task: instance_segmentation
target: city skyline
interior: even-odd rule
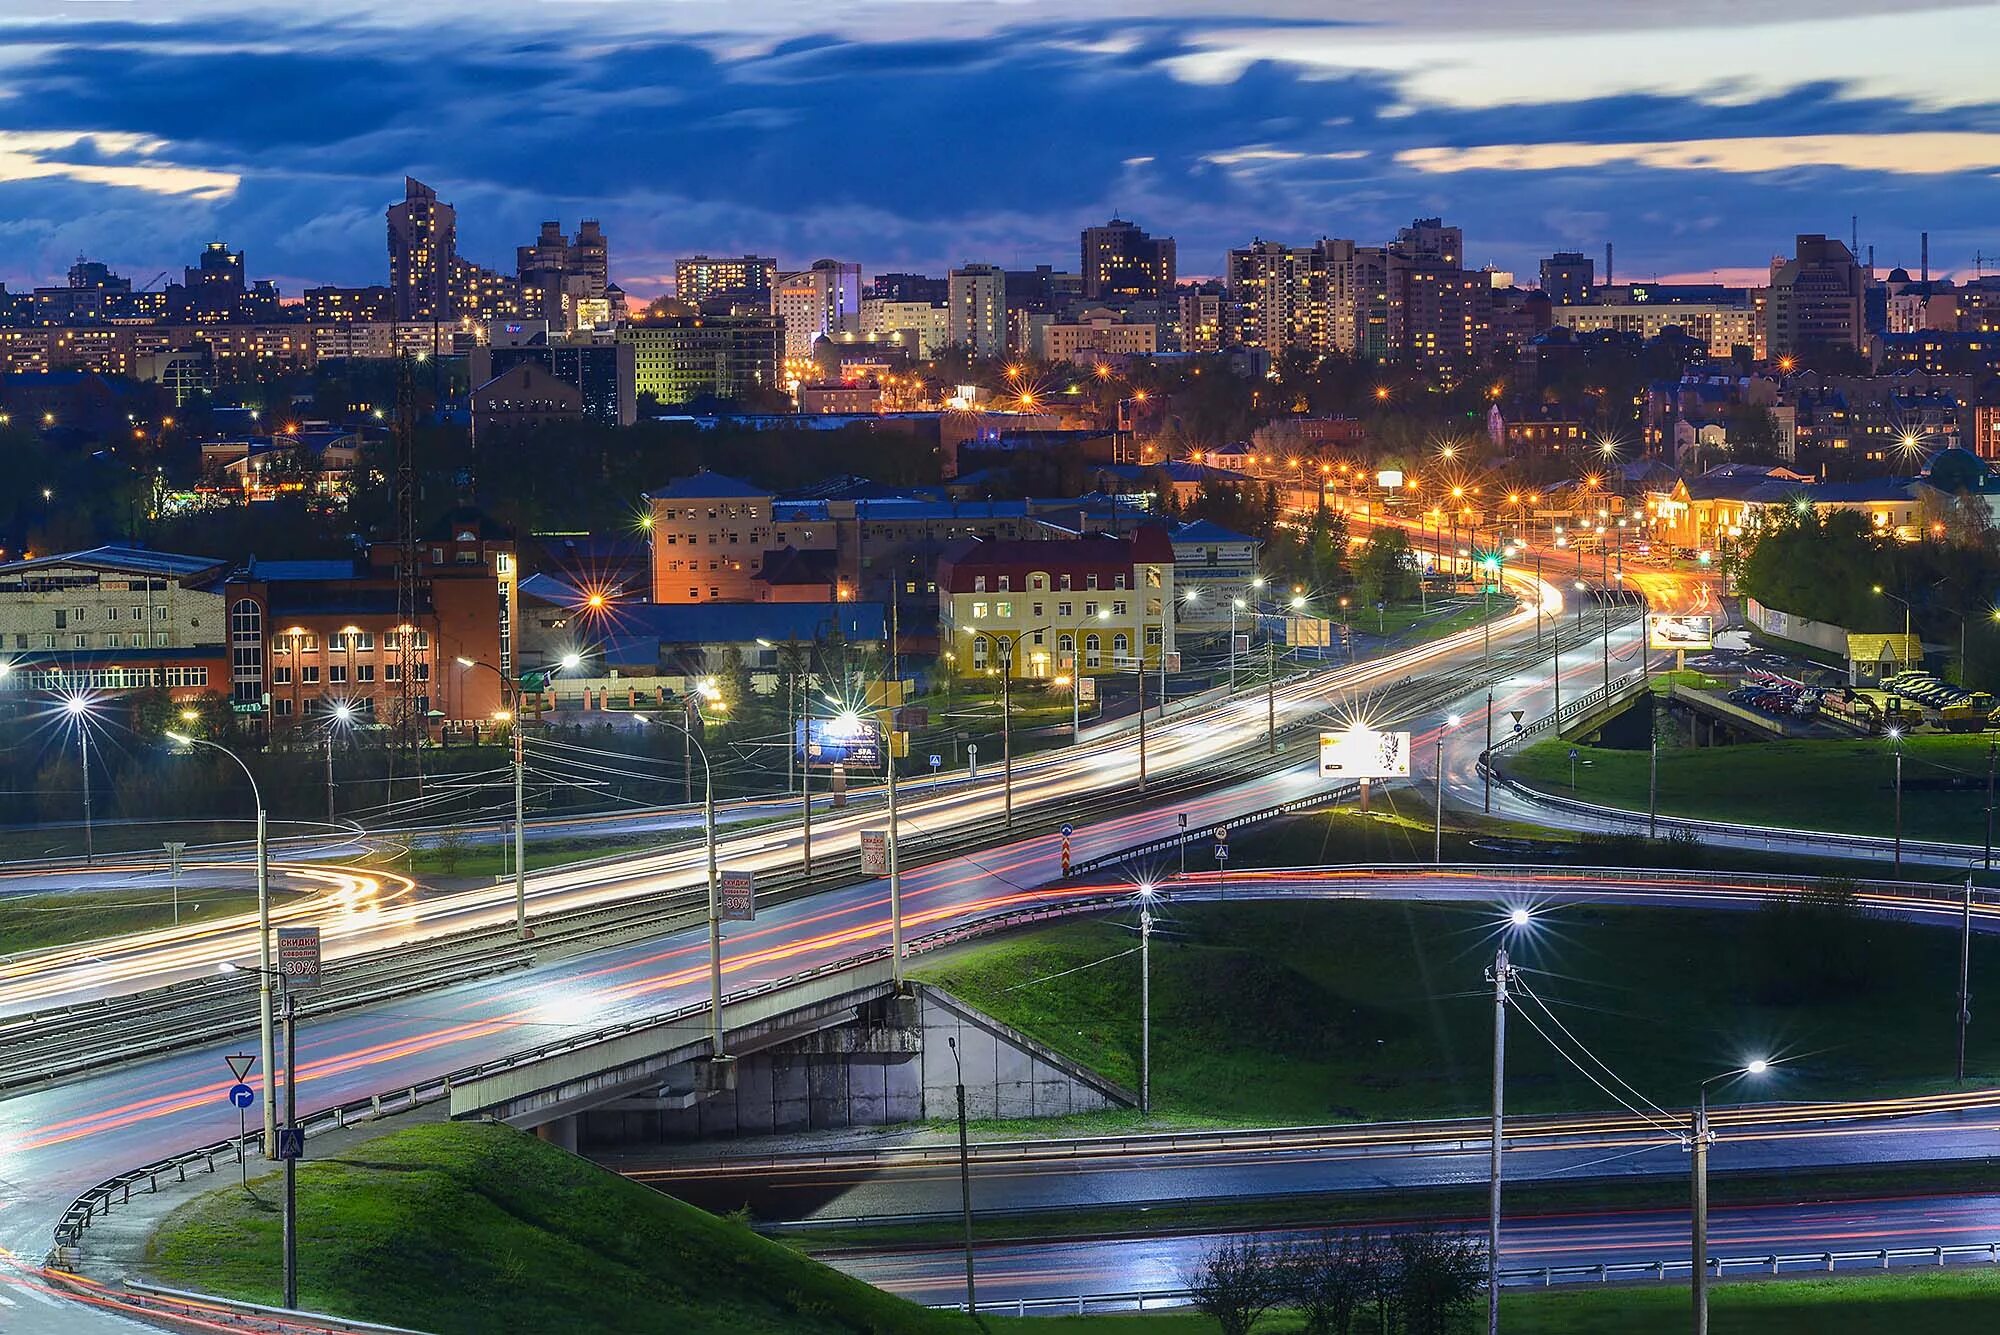
[[[595,217],[614,240],[613,277],[641,300],[666,290],[680,255],[759,252],[798,269],[825,255],[881,270],[943,271],[963,263],[1075,265],[1077,231],[1116,215],[1177,241],[1183,278],[1220,275],[1225,251],[1259,237],[1303,245],[1328,235],[1378,242],[1420,215],[1465,227],[1467,265],[1491,263],[1531,281],[1537,256],[1616,243],[1619,277],[1758,280],[1799,231],[1874,244],[1879,269],[1917,264],[1918,233],[1928,229],[1934,274],[1966,273],[2000,246],[1979,229],[1999,195],[2000,140],[1974,56],[2000,28],[1994,5],[1943,5],[1885,18],[1852,4],[1766,6],[1750,26],[1716,3],[1680,7],[1675,18],[1601,14],[1571,3],[1495,7],[1346,5],[1331,19],[1273,2],[1254,15],[1102,13],[1083,23],[1044,3],[990,13],[963,6],[764,6],[747,16],[702,5],[660,16],[617,4],[576,10],[561,31],[530,32],[531,7],[503,3],[439,20],[436,47],[413,57],[403,15],[372,0],[348,0],[306,24],[259,0],[179,6],[171,18],[121,6],[94,13],[36,0],[0,26],[11,129],[0,133],[0,196],[13,223],[0,275],[15,290],[53,281],[82,252],[137,280],[222,239],[292,297],[308,284],[382,281],[382,214],[405,171],[430,183],[459,210],[461,253],[500,268],[545,218]],[[257,117],[216,117],[214,106],[260,105]],[[1923,54],[1908,65],[1875,59],[1895,46]]]

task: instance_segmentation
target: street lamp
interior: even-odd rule
[[[705,747],[687,724],[656,716],[654,721],[683,732],[685,740],[702,762],[704,777],[704,822],[709,936],[710,1012],[710,1040],[712,1061],[719,1063],[725,1060],[721,1019],[721,942],[719,888],[713,778],[712,769]],[[691,709],[695,719],[701,718],[697,702]]]
[[[1871,587],[1876,595],[1885,597],[1901,605],[1905,612],[1905,639],[1908,639],[1912,631],[1912,611],[1911,604],[1905,599],[1895,594],[1889,592],[1882,586],[1878,584]]]
[[[1691,1279],[1695,1335],[1708,1335],[1707,1187],[1708,1149],[1713,1137],[1708,1125],[1707,1094],[1709,1085],[1742,1076],[1760,1077],[1768,1071],[1770,1064],[1766,1059],[1755,1058],[1738,1067],[1712,1076],[1700,1083],[1690,1148],[1692,1159],[1692,1224]]]
[[[485,661],[458,655],[456,661],[463,669],[483,668],[494,673],[502,688],[503,699],[509,702],[513,780],[514,816],[513,824],[515,926],[517,939],[526,940],[533,937],[526,920],[524,844],[525,770],[524,739],[518,685],[497,667]],[[331,752],[329,748],[329,777],[331,773]]]
[[[93,858],[93,836],[88,737],[94,699],[87,695],[80,694],[65,698],[62,707],[75,728],[79,746],[82,783],[82,802],[85,866],[91,865]]]
[[[1444,726],[1437,731],[1435,774],[1436,786],[1434,838],[1434,864],[1441,865],[1442,791],[1445,767],[1444,756],[1444,744],[1446,732],[1459,726],[1461,715],[1454,713],[1447,716]]]
[[[1158,893],[1151,882],[1141,882],[1136,889],[1140,906],[1142,980],[1141,999],[1141,1017],[1142,1023],[1140,1108],[1143,1115],[1150,1113],[1150,940],[1154,919],[1151,909]]]
[[[1502,940],[1486,979],[1494,985],[1493,1069],[1489,1176],[1488,1321],[1489,1335],[1499,1335],[1499,1269],[1502,1186],[1503,1181],[1505,1017],[1508,1000],[1508,985],[1515,980],[1516,971],[1510,962],[1505,942],[1508,935],[1528,929],[1533,915],[1523,905],[1511,908],[1502,931]]]
[[[355,716],[353,706],[345,700],[333,703],[328,713],[328,724],[325,731],[326,755],[326,777],[327,819],[329,827],[333,826],[335,817],[334,751],[335,731],[351,725]]]
[[[276,1126],[273,1102],[273,1007],[271,991],[272,967],[269,880],[269,853],[266,810],[254,774],[243,760],[226,746],[169,729],[165,734],[170,739],[187,747],[207,747],[225,755],[242,770],[252,790],[256,813],[256,873],[260,974],[260,1044],[264,1075],[264,1147],[267,1158],[276,1153]]]
[[[1886,735],[1893,745],[1894,757],[1894,820],[1893,873],[1897,880],[1901,877],[1902,803],[1903,749],[1901,745],[1902,728],[1893,726],[1887,729]]]

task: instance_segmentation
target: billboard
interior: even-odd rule
[[[1648,648],[1655,650],[1706,650],[1714,648],[1712,616],[1702,615],[1652,614],[1647,617],[1648,629]]]
[[[1405,481],[1404,474],[1399,470],[1382,470],[1377,473],[1377,485],[1386,490],[1393,490],[1403,488]]]
[[[831,719],[815,718],[798,720],[795,724],[794,743],[797,754],[809,765],[827,767],[838,765],[878,769],[883,763],[882,732],[879,723],[847,713]]]
[[[873,877],[888,875],[888,857],[887,834],[886,830],[863,830],[860,835],[862,875]]]
[[[322,965],[321,956],[320,929],[316,926],[282,927],[277,929],[277,971],[284,990],[297,990],[320,986]]]
[[[720,875],[721,919],[728,921],[755,921],[754,872],[750,870],[722,870]]]
[[[1379,732],[1355,727],[1343,732],[1321,732],[1320,737],[1320,776],[1324,779],[1366,779],[1408,777],[1410,773],[1411,735],[1407,732]]]

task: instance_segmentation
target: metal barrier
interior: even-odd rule
[[[2000,1263],[2000,1241],[1980,1244],[1709,1258],[1709,1274],[1724,1279],[1730,1270],[1776,1275],[1788,1269],[1831,1273],[1839,1267],[1889,1269],[1902,1262],[1937,1267],[1953,1264]],[[1081,1294],[1065,1297],[1033,1298],[979,1302],[979,1312],[1003,1315],[1116,1313],[1155,1310],[1190,1305],[1193,1295],[1189,1289],[1171,1289]],[[1685,1276],[1692,1264],[1687,1258],[1664,1260],[1614,1262],[1501,1270],[1498,1277],[1502,1287],[1549,1287],[1562,1282],[1664,1281],[1671,1276]],[[965,1311],[963,1302],[933,1305],[938,1310]]]

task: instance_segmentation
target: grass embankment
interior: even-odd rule
[[[409,875],[435,874],[469,877],[496,877],[512,873],[513,863],[510,840],[472,842],[464,839],[456,847],[432,840],[411,847],[407,855],[388,865]],[[598,840],[582,839],[529,842],[524,862],[529,872],[593,859],[652,851],[699,838],[699,830],[681,831],[663,831],[642,840]],[[736,825],[721,827],[733,831]]]
[[[1346,613],[1347,622],[1358,632],[1396,639],[1399,643],[1411,644],[1437,638],[1479,625],[1487,609],[1479,598],[1435,597],[1426,601],[1394,604],[1378,614],[1373,607],[1351,606]],[[1495,616],[1503,616],[1513,608],[1512,599],[1495,596],[1490,609]]]
[[[1659,760],[1659,808],[1662,813],[1712,819],[1884,835],[1894,833],[1894,744],[1885,739],[1760,742],[1720,747],[1662,749]],[[1903,830],[1906,837],[1978,843],[1984,836],[1989,739],[1982,736],[1920,735],[1904,738]],[[1646,751],[1580,746],[1574,797],[1640,811],[1647,805],[1649,757]],[[1503,760],[1510,776],[1561,795],[1571,795],[1568,742],[1549,738]],[[1964,781],[1966,787],[1945,787],[1952,780]]]
[[[0,897],[0,956],[83,941],[93,941],[174,926],[174,896],[171,888],[145,888],[68,892]],[[255,889],[246,887],[192,889],[183,885],[179,895],[179,921],[183,926],[256,911]],[[274,902],[285,903],[297,897],[273,885]]]
[[[963,1318],[933,1313],[841,1275],[734,1223],[699,1211],[500,1125],[454,1123],[407,1128],[299,1170],[300,1300],[305,1308],[447,1335],[478,1332],[662,1333],[855,1332],[920,1335],[973,1329]],[[148,1245],[148,1269],[160,1283],[271,1304],[281,1297],[281,1224],[270,1177],[256,1184],[266,1201],[229,1187],[208,1193],[173,1213]]]
[[[1711,1289],[1710,1330],[1717,1335],[1910,1335],[1914,1332],[1991,1330],[2000,1322],[2000,1272],[1971,1269],[1868,1277],[1726,1283]],[[1688,1294],[1684,1284],[1652,1288],[1623,1288],[1505,1294],[1502,1303],[1502,1327],[1515,1335],[1674,1335],[1689,1328]],[[1124,1317],[1044,1318],[989,1321],[995,1331],[1083,1332],[1089,1335],[1213,1335],[1215,1322],[1192,1313]],[[1302,1329],[1296,1317],[1279,1313],[1256,1324],[1255,1335],[1289,1335]]]
[[[1476,1114],[1488,1104],[1491,1004],[1483,973],[1495,943],[1495,911],[1467,906],[1341,902],[1177,906],[1168,901],[1153,941],[1153,1106],[1167,1113],[1290,1123]],[[1753,1054],[1790,1059],[1767,1080],[1724,1097],[1746,1099],[1849,1097],[1950,1087],[1955,1035],[1950,1016],[1957,943],[1951,933],[1856,915],[1802,916],[1798,909],[1722,915],[1668,910],[1555,908],[1511,948],[1517,964],[1580,1040],[1656,1101],[1686,1103],[1700,1080]],[[923,963],[919,975],[1130,1087],[1138,1083],[1140,977],[1134,913],[1056,925],[968,946]],[[1509,1047],[1509,1105],[1523,1112],[1599,1109],[1606,1099],[1528,1030]],[[1979,1079],[2000,1071],[2000,1033],[1974,1030],[1968,1063]],[[1974,976],[2000,968],[2000,942],[1974,941]]]

